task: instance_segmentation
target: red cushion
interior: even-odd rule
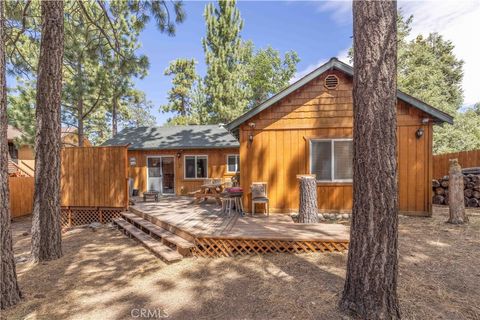
[[[240,187],[233,187],[231,188],[227,188],[226,191],[229,192],[243,192],[243,189]]]

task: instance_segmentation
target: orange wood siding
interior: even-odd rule
[[[130,168],[130,177],[134,179],[134,188],[139,190],[142,194],[147,188],[147,156],[174,156],[175,178],[175,193],[178,195],[186,194],[198,190],[203,183],[204,179],[184,179],[184,155],[208,155],[208,178],[231,178],[235,173],[227,173],[226,165],[227,159],[227,155],[234,154],[239,154],[239,148],[229,148],[227,149],[210,149],[174,150],[168,150],[128,151],[128,155],[129,159],[133,157],[136,159],[136,165]],[[180,151],[182,157],[178,158],[177,155]]]
[[[127,151],[126,147],[72,147],[62,149],[61,178],[61,206],[88,207],[128,207],[128,180]]]
[[[446,175],[448,175],[449,171],[449,160],[457,158],[462,168],[476,167],[480,167],[480,150],[470,150],[472,151],[467,151],[452,153],[436,155],[433,156],[433,179],[439,179]]]
[[[18,217],[26,215],[31,214],[33,210],[34,184],[34,177],[9,177],[9,189],[10,197],[9,195],[11,213],[11,217]]]
[[[323,84],[326,73],[257,115],[240,126],[240,160],[241,184],[245,190],[249,190],[251,182],[267,182],[272,212],[289,212],[298,210],[299,195],[296,175],[309,173],[309,138],[351,138],[353,133],[353,116],[352,83],[351,78],[338,71],[332,71],[339,79],[339,86],[334,90],[327,90]],[[398,125],[397,136],[398,142],[399,192],[400,210],[412,214],[427,215],[431,210],[430,202],[431,158],[432,123],[422,125],[421,120],[429,116],[399,100],[398,105]],[[318,206],[321,211],[350,212],[352,207],[352,183],[318,183]],[[248,191],[243,203],[250,212],[251,196]],[[414,132],[422,126],[425,132],[423,138],[417,139]],[[251,144],[248,138],[251,133],[254,137]],[[253,129],[247,125],[252,122],[256,124]]]

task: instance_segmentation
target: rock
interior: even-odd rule
[[[341,217],[342,219],[349,220],[350,218],[350,214],[342,214]]]
[[[324,221],[325,219],[324,215],[320,213],[318,213],[318,218],[320,221]]]
[[[30,233],[26,231],[22,233],[22,236],[28,236]]]
[[[89,223],[88,227],[93,229],[97,229],[103,226],[102,225],[102,224],[98,222],[94,222],[90,224]]]

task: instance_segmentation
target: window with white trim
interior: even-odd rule
[[[351,182],[353,177],[353,143],[351,139],[336,139],[326,140],[322,139],[316,140],[314,139],[310,141],[310,170],[311,174],[316,174],[316,181],[347,182]]]
[[[230,154],[232,155],[227,155],[227,172],[230,173],[235,173],[239,171],[239,155],[237,154]]]
[[[208,178],[208,156],[193,155],[184,157],[185,161],[184,166],[184,177],[187,179],[191,179]]]

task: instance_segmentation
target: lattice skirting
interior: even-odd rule
[[[61,214],[61,218],[62,228],[67,228],[82,225],[86,225],[95,222],[103,223],[107,223],[111,222],[113,218],[120,217],[120,213],[126,209],[124,208],[114,208],[92,207],[62,207]]]
[[[325,251],[332,252],[336,251],[341,252],[348,249],[348,242],[322,241],[315,240],[311,241],[297,241],[275,240],[234,239],[200,238],[195,239],[196,247],[193,252],[193,255],[201,257],[228,257],[240,255],[276,253],[288,252],[289,253],[304,253],[320,251],[323,252]]]

